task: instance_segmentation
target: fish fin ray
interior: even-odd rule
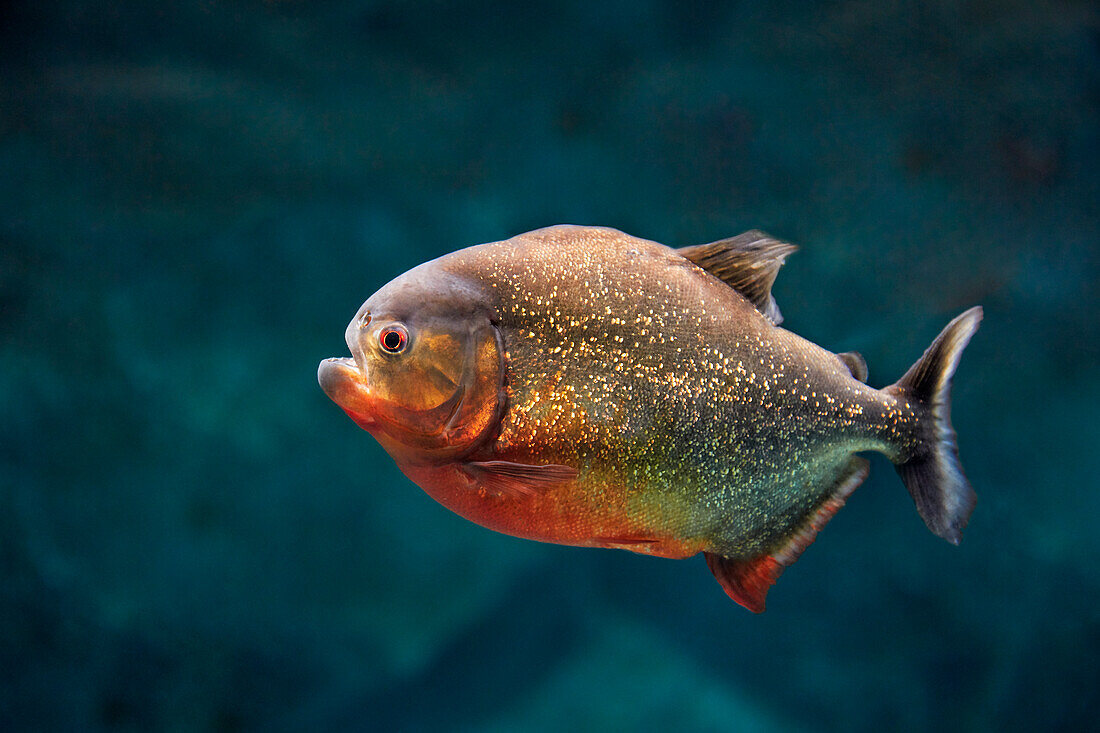
[[[600,536],[592,539],[601,543],[630,545],[649,544],[653,544],[659,542],[657,538],[645,536]]]
[[[552,464],[548,465],[535,465],[504,461],[465,462],[461,468],[477,483],[487,489],[519,498],[537,496],[552,488],[568,483],[576,478],[578,474],[577,470],[568,466]]]
[[[859,456],[852,456],[824,500],[814,508],[801,526],[797,528],[782,547],[774,555],[784,568],[793,564],[807,547],[815,540],[818,533],[846,502],[851,495],[866,478],[869,473],[869,461]]]
[[[866,383],[868,376],[868,370],[866,362],[862,355],[854,351],[841,353],[835,355],[841,361],[851,374],[853,378],[860,382]]]
[[[751,230],[733,237],[706,244],[685,247],[677,250],[679,254],[732,287],[747,299],[776,326],[784,319],[770,291],[778,272],[786,257],[798,249],[795,245],[775,239],[760,230]]]
[[[950,420],[950,388],[961,354],[980,324],[984,313],[980,306],[968,310],[951,321],[922,356],[897,383],[885,389],[890,395],[912,402],[923,413],[918,419],[918,430],[922,431],[917,448],[895,466],[911,495],[922,518],[933,533],[957,545],[976,503],[976,495],[963,473],[959,460],[955,433]]]
[[[832,489],[823,500],[778,548],[769,553],[749,558],[730,558],[720,554],[705,552],[704,555],[708,566],[729,597],[755,614],[764,612],[767,593],[785,569],[796,561],[801,554],[815,539],[818,533],[843,505],[854,490],[863,482],[869,471],[868,460],[853,455]]]

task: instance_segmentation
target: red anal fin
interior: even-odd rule
[[[703,553],[708,566],[726,593],[736,602],[754,613],[762,613],[765,609],[765,601],[768,591],[785,569],[796,561],[801,554],[814,540],[819,532],[844,504],[846,500],[868,475],[869,463],[864,459],[853,455],[830,494],[791,535],[779,548],[771,553],[749,558],[731,558],[708,552]]]
[[[745,560],[738,560],[711,553],[705,551],[704,555],[708,566],[728,596],[740,605],[755,613],[762,613],[765,609],[765,599],[768,591],[785,568],[772,557],[767,555]]]
[[[534,465],[503,461],[467,462],[461,467],[473,480],[486,489],[518,497],[530,497],[539,495],[549,489],[569,482],[575,479],[578,474],[577,470],[568,466],[552,464],[548,465]]]

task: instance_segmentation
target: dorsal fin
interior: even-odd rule
[[[770,292],[776,275],[788,255],[798,249],[794,245],[778,240],[759,230],[750,230],[734,237],[706,244],[686,247],[676,250],[684,257],[734,288],[753,304],[758,310],[776,325],[782,322],[782,316]]]

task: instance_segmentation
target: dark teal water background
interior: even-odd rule
[[[0,728],[7,730],[585,730],[772,731],[1086,730],[1100,719],[1100,493],[1097,480],[1100,238],[1100,16],[1092,2],[854,0],[786,3],[568,2],[67,0],[0,3]],[[889,463],[876,458],[871,477],[771,593],[768,612],[757,617],[730,603],[699,558],[680,562],[522,542],[469,524],[430,501],[316,387],[317,361],[346,353],[342,330],[361,302],[383,283],[416,264],[457,248],[560,222],[609,225],[678,247],[759,227],[801,245],[775,286],[787,327],[835,351],[861,350],[878,387],[896,380],[954,314],[981,303],[987,318],[960,365],[953,409],[964,466],[981,498],[960,548],[928,533]]]

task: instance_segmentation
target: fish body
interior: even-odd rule
[[[784,329],[769,288],[781,263],[794,248],[758,232],[680,251],[600,227],[557,226],[462,250],[421,265],[386,285],[365,303],[345,333],[354,358],[323,361],[318,375],[323,389],[386,448],[406,475],[444,506],[483,526],[514,536],[571,545],[618,548],[675,559],[702,553],[733,600],[760,612],[768,588],[868,473],[859,451],[879,451],[915,475],[909,486],[930,529],[956,543],[973,505],[973,494],[958,468],[945,400],[958,355],[981,318],[974,309],[949,326],[914,378],[881,390],[864,384],[865,367],[858,355],[832,353]]]

